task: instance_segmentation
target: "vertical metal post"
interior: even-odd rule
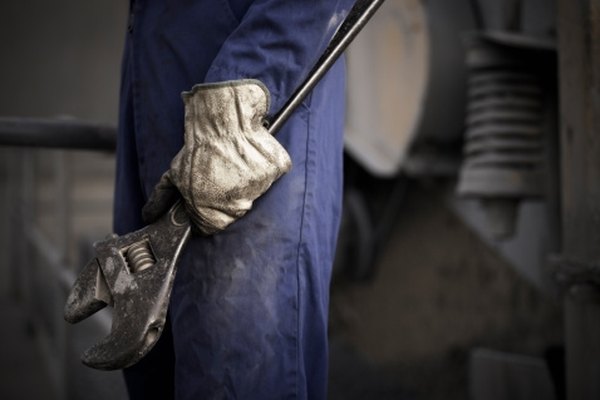
[[[589,265],[590,272],[600,259],[600,0],[558,0],[557,21],[559,40],[559,63],[560,85],[562,219],[563,226],[562,251],[564,258],[577,260],[580,265]],[[568,400],[591,399],[600,399],[600,294],[597,277],[588,278],[578,281],[572,281],[565,297],[566,353],[567,365],[567,396]]]
[[[8,152],[6,159],[7,164],[8,182],[6,188],[7,208],[4,215],[6,218],[8,228],[7,245],[8,251],[7,255],[8,269],[7,281],[9,286],[9,297],[13,300],[18,300],[21,295],[21,284],[19,264],[21,257],[20,251],[22,247],[22,241],[18,239],[22,237],[22,229],[19,218],[20,214],[20,197],[22,184],[21,179],[22,172],[19,169],[21,164],[22,152],[13,150]]]
[[[33,198],[35,185],[34,184],[35,175],[34,166],[34,159],[30,151],[23,150],[19,152],[20,171],[19,176],[20,180],[15,205],[15,216],[16,214],[15,235],[20,239],[17,244],[18,257],[14,265],[14,271],[17,276],[18,282],[18,295],[30,319],[33,314],[32,294],[33,290],[33,264],[34,259],[31,253],[31,247],[27,239],[27,232],[30,230],[34,212],[34,207]]]
[[[72,230],[71,215],[71,189],[69,167],[70,155],[62,150],[53,152],[53,163],[56,194],[56,200],[54,207],[57,217],[57,233],[58,239],[56,245],[64,265],[71,265]],[[67,334],[66,325],[61,321],[62,311],[60,305],[66,301],[61,281],[55,280],[49,290],[51,297],[50,301],[54,302],[51,328],[52,332],[49,332],[51,349],[54,353],[49,356],[54,360],[50,368],[55,371],[52,375],[55,380],[55,384],[59,398],[67,398],[68,378],[66,374],[67,346]]]
[[[2,278],[0,281],[0,299],[4,300],[8,297],[12,277],[10,264],[11,254],[12,250],[9,243],[9,239],[11,236],[10,230],[11,224],[9,219],[11,184],[11,178],[10,162],[12,158],[9,152],[5,149],[0,149],[0,219],[5,222],[0,226],[0,254],[4,255],[0,259],[0,275]]]
[[[565,298],[565,322],[567,345],[566,361],[567,365],[567,388],[569,400],[584,399],[598,399],[600,392],[600,339],[597,335],[600,331],[600,293],[597,287],[590,285],[572,285]]]

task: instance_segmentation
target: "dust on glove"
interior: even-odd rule
[[[165,213],[177,197],[177,191],[182,195],[192,222],[203,234],[212,234],[222,230],[249,211],[256,199],[269,189],[274,182],[291,168],[290,156],[281,145],[265,128],[264,121],[269,108],[270,96],[267,87],[258,80],[239,80],[217,83],[195,85],[190,92],[181,93],[185,105],[184,146],[174,158],[168,171],[164,173],[143,209],[143,217],[148,222],[152,222]]]

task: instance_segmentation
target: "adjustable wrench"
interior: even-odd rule
[[[125,368],[134,364],[147,354],[158,340],[164,327],[171,291],[176,273],[177,261],[190,235],[191,222],[180,199],[167,213],[157,221],[137,231],[121,236],[114,235],[94,245],[96,256],[81,270],[68,297],[64,312],[65,319],[71,323],[77,323],[108,305],[114,307],[111,331],[109,335],[83,353],[82,362],[93,368],[109,370]],[[270,134],[275,134],[334,63],[385,0],[357,0],[308,76],[272,120],[266,122]]]
[[[168,212],[157,221],[139,230],[119,237],[115,235],[94,245],[96,256],[82,269],[67,299],[64,315],[66,320],[71,323],[79,322],[107,305],[114,306],[111,333],[106,337],[83,353],[82,360],[88,366],[99,369],[114,369],[127,367],[138,361],[150,350],[160,336],[165,322],[169,299],[175,275],[178,258],[189,237],[191,228],[189,219],[182,202],[178,201]]]

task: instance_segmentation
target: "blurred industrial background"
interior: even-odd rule
[[[600,399],[600,297],[598,293],[600,244],[600,0],[388,0],[348,51],[348,101],[344,214],[331,289],[330,332],[330,399]],[[0,3],[0,88],[0,287],[0,399],[126,399],[120,372],[101,372],[84,367],[78,359],[82,351],[110,330],[110,315],[104,312],[78,325],[68,327],[61,316],[65,298],[75,275],[91,256],[92,243],[111,232],[114,144],[121,53],[128,15],[127,3],[120,0],[26,0]]]

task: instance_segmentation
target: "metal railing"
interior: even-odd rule
[[[4,223],[0,231],[0,249],[4,256],[0,260],[0,294],[14,299],[25,314],[28,327],[32,331],[55,390],[57,399],[115,399],[126,398],[122,378],[119,372],[101,373],[83,366],[79,361],[80,352],[99,338],[107,334],[110,328],[110,315],[104,312],[75,327],[68,326],[62,316],[66,296],[78,270],[91,255],[91,243],[110,232],[115,141],[116,131],[114,127],[73,120],[61,120],[18,118],[0,118],[0,206]]]
[[[56,119],[9,117],[1,117],[0,122],[0,146],[20,146],[79,150],[108,151],[114,151],[116,147],[116,128],[110,125],[91,123],[74,119]]]

